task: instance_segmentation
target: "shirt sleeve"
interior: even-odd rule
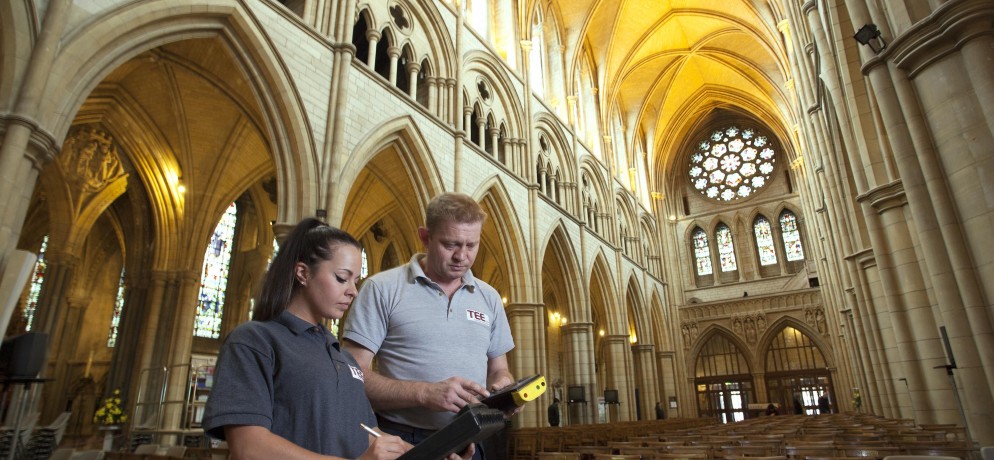
[[[215,367],[213,387],[206,403],[203,425],[205,432],[214,438],[224,439],[224,427],[228,425],[247,425],[260,426],[272,431],[273,407],[273,360],[271,354],[249,345],[236,337],[236,329],[222,347]]]
[[[387,306],[389,302],[385,297],[384,290],[378,285],[374,279],[370,278],[365,281],[353,302],[345,321],[343,337],[356,343],[371,351],[373,354],[377,353],[386,336],[388,324],[389,312]]]
[[[490,345],[487,355],[490,359],[498,357],[507,353],[514,348],[514,342],[511,333],[505,309],[498,295],[494,290],[493,301],[489,302],[494,311],[494,320],[492,324]]]

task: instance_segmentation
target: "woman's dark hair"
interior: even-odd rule
[[[332,259],[338,247],[344,245],[350,245],[362,250],[361,244],[351,235],[340,229],[330,226],[315,218],[305,218],[295,226],[276,253],[266,274],[257,304],[254,309],[252,320],[259,321],[266,321],[277,317],[287,308],[292,297],[301,286],[297,281],[295,274],[295,265],[301,261],[313,270],[319,262]]]

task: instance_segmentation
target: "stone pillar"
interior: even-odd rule
[[[443,113],[439,108],[438,93],[438,79],[432,76],[427,76],[426,80],[428,92],[427,105],[428,110],[444,120]]]
[[[411,62],[408,62],[405,68],[409,75],[409,88],[407,88],[408,93],[412,99],[417,100],[417,77],[420,70],[420,64],[412,60]]]
[[[634,369],[632,365],[629,336],[620,334],[611,334],[602,338],[608,347],[607,362],[601,364],[607,366],[607,382],[603,385],[603,389],[617,389],[620,403],[616,409],[616,418],[613,418],[612,409],[608,406],[609,422],[624,421],[630,421],[634,419],[632,410],[635,406],[632,377]]]
[[[594,423],[596,414],[596,377],[593,347],[593,324],[588,322],[571,322],[561,329],[564,334],[566,369],[565,381],[567,386],[578,385],[584,388],[586,402],[582,403],[569,404],[569,425]]]
[[[491,154],[496,159],[498,155],[498,142],[499,130],[497,127],[493,127],[488,130],[489,139],[490,139],[489,145],[490,149],[486,151]]]
[[[375,68],[376,58],[377,60],[376,51],[378,42],[381,38],[381,32],[374,29],[368,29],[366,32],[366,37],[369,45],[368,46],[367,65],[371,70]]]
[[[185,401],[188,395],[190,364],[194,325],[197,311],[197,301],[200,285],[200,272],[186,271],[178,274],[175,295],[175,301],[170,310],[173,314],[172,335],[168,345],[166,360],[169,370],[169,376],[166,397],[166,401]],[[172,404],[164,407],[163,428],[168,429],[179,429],[182,425],[184,404]]]
[[[398,69],[399,59],[401,55],[401,49],[395,46],[391,46],[387,48],[387,53],[389,57],[390,62],[388,78],[391,86],[397,86],[397,75]]]
[[[640,399],[638,409],[642,420],[650,420],[655,418],[654,408],[657,401],[662,402],[660,398],[660,389],[657,377],[655,358],[655,345],[632,345],[632,351],[634,355],[635,367],[637,371],[637,380],[635,384],[639,391]]]
[[[38,117],[39,105],[47,85],[52,65],[59,51],[59,45],[72,9],[72,0],[55,0],[49,2],[38,34],[34,39],[31,54],[21,79],[21,86],[11,93],[17,95],[12,110],[4,116],[6,123],[0,143],[0,198],[0,244],[0,276],[5,272],[9,255],[16,247],[38,175],[44,165],[55,157],[58,150],[58,143],[46,129],[35,122]]]
[[[520,378],[544,372],[547,367],[547,360],[545,355],[546,345],[545,323],[544,319],[545,311],[544,306],[540,304],[510,303],[505,308],[513,337],[515,341],[514,360],[510,362],[512,375],[516,378]],[[525,405],[523,411],[513,418],[512,422],[515,427],[529,427],[544,426],[546,414],[544,405],[532,403]]]
[[[445,116],[443,119],[447,120],[450,125],[455,125],[458,111],[457,111],[454,105],[458,103],[459,98],[456,97],[456,79],[445,79],[446,95],[446,102],[442,104],[445,108]]]

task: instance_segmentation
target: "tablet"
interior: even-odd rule
[[[524,405],[525,403],[536,399],[546,391],[547,385],[544,376],[537,374],[519,380],[513,384],[493,393],[488,397],[485,398],[480,402],[491,408],[498,409],[505,412],[510,411]]]

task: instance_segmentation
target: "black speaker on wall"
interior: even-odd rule
[[[585,397],[585,392],[583,386],[575,385],[568,386],[567,395],[568,402],[573,403],[581,403],[586,402]]]
[[[604,392],[604,402],[607,404],[620,404],[619,399],[618,390],[614,389],[606,389]]]
[[[5,339],[0,346],[0,372],[6,379],[14,379],[33,378],[37,377],[43,367],[48,344],[48,333],[30,332]]]

